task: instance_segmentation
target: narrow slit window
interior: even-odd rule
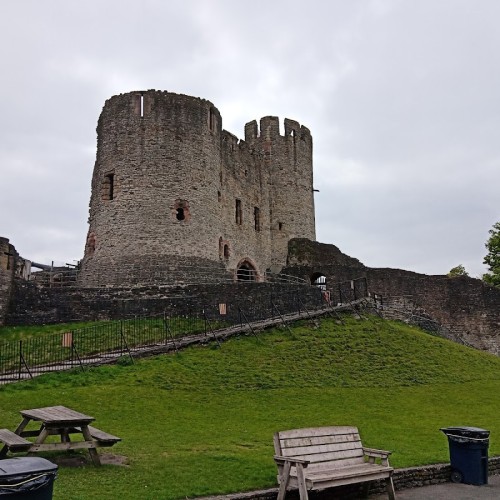
[[[109,185],[109,200],[113,200],[114,198],[114,174],[110,174],[106,177],[108,177]]]
[[[105,175],[103,182],[102,191],[102,199],[105,201],[109,201],[114,199],[115,193],[115,177],[114,173],[110,173]]]
[[[144,115],[144,96],[145,95],[141,94],[140,103],[140,116],[143,117]]]
[[[216,119],[214,111],[212,107],[209,110],[209,127],[211,131],[214,131],[215,129]]]
[[[242,223],[242,205],[241,200],[237,199],[236,198],[236,203],[235,218],[236,224],[241,225]]]
[[[256,232],[261,230],[260,217],[260,211],[258,207],[254,207],[254,224]]]

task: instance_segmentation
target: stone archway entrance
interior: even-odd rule
[[[257,279],[257,273],[255,268],[248,260],[244,260],[237,268],[236,276],[238,281],[255,282]]]
[[[320,273],[314,273],[311,277],[311,283],[312,285],[317,287],[321,290],[325,292],[327,288],[326,277],[324,274]]]

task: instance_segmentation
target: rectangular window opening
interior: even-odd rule
[[[143,117],[144,115],[144,96],[145,95],[141,94],[140,103],[140,116]]]
[[[211,131],[215,131],[216,125],[216,119],[214,111],[212,107],[209,110],[209,127]]]
[[[102,199],[106,201],[113,200],[114,198],[114,173],[110,173],[105,175],[103,183],[102,195]]]
[[[254,207],[254,222],[256,232],[261,230],[260,221],[260,211],[258,207]]]
[[[235,218],[236,224],[241,225],[242,223],[242,205],[241,200],[237,199],[236,200],[236,205]]]

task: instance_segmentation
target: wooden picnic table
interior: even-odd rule
[[[4,446],[0,453],[0,458],[4,458],[8,451],[15,452],[25,451],[29,454],[38,452],[83,449],[88,449],[91,458],[94,465],[100,465],[100,460],[96,448],[103,446],[111,446],[122,439],[90,426],[89,424],[94,421],[94,417],[86,415],[64,406],[53,406],[20,411],[23,419],[14,432],[4,429],[0,429],[0,442],[4,442]],[[32,421],[38,423],[40,428],[33,430],[25,430]],[[46,442],[47,438],[52,435],[60,436],[60,442]],[[83,439],[76,441],[70,440],[73,434],[80,435]],[[35,441],[28,441],[26,437],[35,437]]]

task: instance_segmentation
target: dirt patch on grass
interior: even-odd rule
[[[128,457],[122,455],[118,455],[107,453],[105,454],[100,455],[100,459],[102,464],[112,465],[125,466],[129,466],[128,461]]]
[[[61,467],[81,467],[89,465],[92,465],[92,461],[88,455],[78,454],[62,454],[62,455],[50,457],[49,460]],[[128,466],[128,457],[121,455],[106,453],[99,454],[100,460],[102,465],[107,465]]]

